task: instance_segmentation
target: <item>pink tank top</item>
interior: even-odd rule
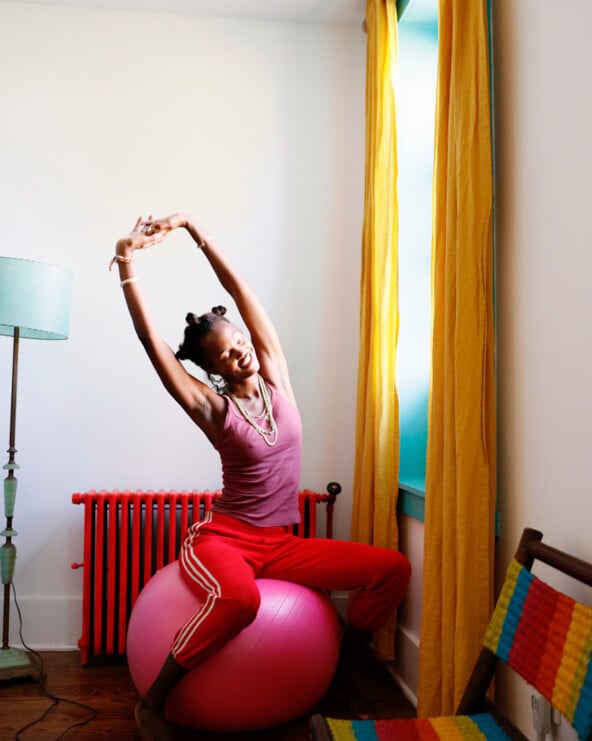
[[[232,400],[227,396],[227,410],[223,433],[215,446],[221,456],[223,480],[222,496],[213,505],[214,512],[229,515],[256,526],[267,527],[291,525],[300,521],[297,494],[300,480],[302,436],[301,421],[297,408],[280,394],[275,387],[266,382],[270,391],[273,413],[278,430],[278,440],[274,446],[269,446],[258,432],[243,417]],[[263,417],[256,420],[264,429],[268,422]]]

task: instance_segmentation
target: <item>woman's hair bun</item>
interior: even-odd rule
[[[228,323],[228,319],[225,318],[226,310],[225,306],[214,306],[212,311],[201,315],[197,315],[191,312],[186,314],[186,324],[183,341],[179,347],[175,357],[179,360],[190,360],[208,372],[208,369],[211,365],[206,352],[203,346],[203,338],[220,322],[224,322]],[[218,391],[215,380],[211,379],[214,386]]]

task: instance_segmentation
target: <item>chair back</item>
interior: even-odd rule
[[[572,558],[537,541],[534,548],[529,550],[525,565],[515,559],[511,562],[484,640],[484,646],[514,670],[545,697],[571,724],[582,741],[592,737],[592,608],[554,589],[530,572],[531,561],[538,557],[558,569],[590,584],[592,579],[592,570],[589,565],[574,559],[571,569],[565,569],[565,558]]]

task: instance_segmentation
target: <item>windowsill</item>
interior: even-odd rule
[[[399,481],[398,512],[418,520],[424,523],[425,509],[425,478],[417,477]]]
[[[398,513],[411,517],[421,522],[425,522],[425,478],[417,477],[399,481],[399,493],[397,507]],[[496,508],[495,517],[495,536],[499,538],[500,526],[500,513]]]

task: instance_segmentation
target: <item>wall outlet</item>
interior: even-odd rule
[[[537,738],[541,738],[550,733],[552,716],[550,703],[539,693],[535,693],[531,695],[531,703],[533,722],[533,726],[537,734]]]

